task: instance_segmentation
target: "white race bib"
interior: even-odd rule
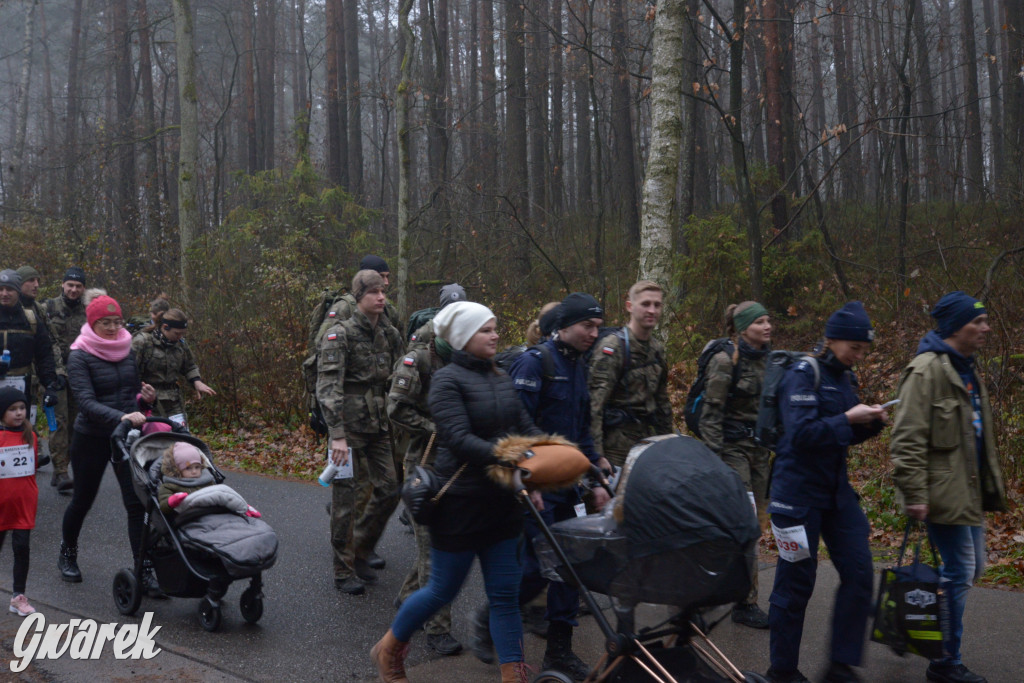
[[[780,529],[772,523],[771,527],[778,547],[780,558],[786,561],[795,563],[810,557],[809,546],[806,531],[803,525],[784,528]]]
[[[167,417],[170,421],[182,427],[186,426],[185,425],[185,413],[180,413]]]
[[[336,473],[333,479],[336,480],[352,478],[354,475],[354,461],[352,449],[348,448],[348,459],[345,464],[338,466]],[[330,461],[334,450],[328,447],[327,454],[327,460]]]
[[[26,394],[26,376],[9,376],[0,379],[0,388],[9,387],[13,388]]]
[[[754,513],[755,519],[758,515],[756,502],[754,494],[751,490],[747,492],[748,499],[752,507]]]
[[[35,475],[35,456],[33,447],[26,444],[18,446],[13,446],[0,448],[0,478],[13,478]]]
[[[584,517],[587,515],[586,508],[586,503],[580,503],[575,505],[574,506],[574,510],[577,517]]]

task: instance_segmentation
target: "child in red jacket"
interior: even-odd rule
[[[10,611],[24,617],[36,612],[24,595],[29,565],[29,545],[30,531],[34,528],[38,498],[38,489],[35,476],[38,446],[33,427],[27,417],[27,399],[21,391],[11,387],[2,387],[0,391],[0,548],[5,538],[8,530],[12,531],[12,543],[14,556],[13,569],[13,596],[10,602]]]

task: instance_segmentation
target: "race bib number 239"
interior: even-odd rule
[[[782,528],[778,528],[773,522],[771,526],[781,559],[790,562],[797,562],[810,558],[809,545],[804,525]]]

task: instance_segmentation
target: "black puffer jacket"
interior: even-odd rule
[[[79,406],[79,413],[74,425],[74,431],[93,436],[110,436],[124,415],[145,408],[137,402],[136,397],[140,391],[141,385],[133,354],[129,353],[124,359],[114,362],[104,360],[83,350],[72,350],[69,355],[67,368],[71,390]]]
[[[436,371],[432,376],[428,402],[437,430],[436,470],[446,479],[452,476],[464,462],[469,465],[448,491],[460,495],[486,497],[495,495],[500,490],[486,475],[486,466],[499,463],[492,451],[497,439],[509,435],[533,435],[541,433],[529,417],[508,375],[494,366],[489,360],[482,360],[461,351],[455,351],[450,365]]]
[[[437,430],[436,470],[445,480],[450,479],[464,462],[468,465],[440,500],[431,527],[431,543],[434,548],[450,552],[478,550],[497,541],[518,536],[521,532],[523,515],[511,491],[500,487],[487,477],[486,467],[499,462],[493,454],[494,442],[507,435],[534,435],[542,433],[531,421],[509,377],[489,360],[482,360],[461,351],[454,351],[451,363],[432,374],[428,402]]]

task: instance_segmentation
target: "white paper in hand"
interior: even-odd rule
[[[334,478],[335,480],[351,478],[354,476],[354,466],[352,449],[348,448],[348,459],[346,463],[338,466]],[[334,449],[328,448],[327,455],[328,462],[332,458],[333,450]]]
[[[809,546],[806,531],[803,525],[784,528],[780,529],[772,523],[771,528],[776,541],[781,559],[790,562],[797,562],[810,558]]]

